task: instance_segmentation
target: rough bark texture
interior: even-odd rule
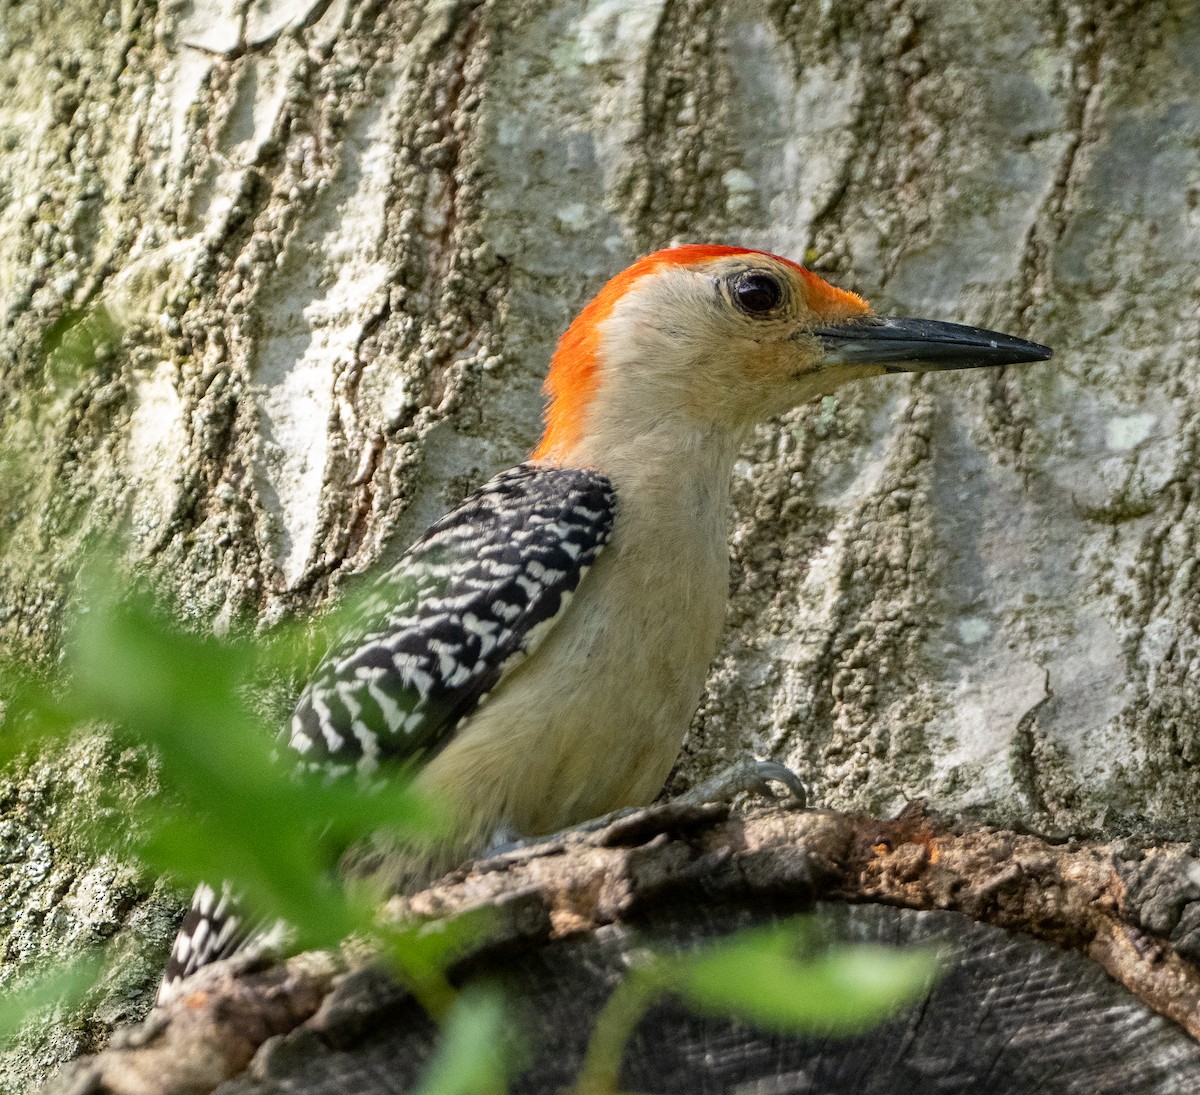
[[[739,4],[702,0],[378,0],[4,3],[0,8],[0,478],[0,642],[23,659],[52,663],[85,541],[115,532],[200,628],[311,611],[348,575],[396,554],[437,513],[529,447],[537,432],[540,380],[553,338],[599,282],[639,252],[676,240],[731,240],[790,254],[890,311],[993,324],[1056,346],[1050,366],[865,385],[762,429],[737,472],[731,629],[671,788],[677,791],[747,747],[794,763],[824,805],[889,812],[912,795],[995,822],[1152,842],[1200,837],[1197,526],[1200,466],[1200,326],[1194,257],[1200,249],[1200,12],[1194,0],[963,0],[802,0]],[[0,785],[1,983],[57,954],[114,934],[135,955],[86,1018],[38,1028],[27,1047],[0,1060],[0,1084],[19,1088],[141,1007],[171,930],[170,907],[131,866],[95,859],[78,818],[153,791],[153,771],[98,740],[81,740],[54,758],[16,766]],[[93,344],[82,373],[70,365],[80,339]]]
[[[635,813],[590,834],[576,834],[484,862],[391,907],[393,915],[449,918],[491,909],[484,940],[458,962],[460,973],[502,983],[513,1001],[512,1039],[527,1048],[512,1091],[538,1093],[566,1090],[575,1080],[597,1011],[642,949],[674,949],[819,902],[879,903],[864,909],[816,905],[841,934],[897,942],[936,939],[948,973],[921,1005],[859,1039],[773,1037],[743,1025],[699,1017],[667,1002],[646,1014],[627,1050],[623,1089],[652,1092],[942,1092],[1163,1092],[1192,1090],[1200,1076],[1200,1025],[1200,979],[1193,938],[1173,934],[1183,908],[1196,904],[1178,870],[1198,862],[1178,847],[1147,857],[1113,845],[1055,845],[1037,837],[943,823],[914,808],[890,823],[857,815],[776,811],[730,816],[727,808],[667,806]],[[416,1084],[437,1033],[408,996],[368,967],[331,980],[329,964],[304,955],[286,968],[248,974],[214,968],[186,995],[99,1057],[77,1062],[46,1095],[198,1095],[233,1077],[221,1095],[400,1093]],[[1147,926],[1171,910],[1153,935]]]

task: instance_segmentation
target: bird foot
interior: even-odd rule
[[[807,790],[800,778],[791,769],[780,763],[748,757],[737,762],[672,801],[679,804],[692,805],[715,802],[734,802],[740,795],[757,795],[773,800],[779,798],[773,789],[772,784],[782,784],[798,807],[803,809],[807,804]]]
[[[756,795],[773,800],[790,797],[801,809],[807,805],[807,792],[804,784],[792,770],[780,763],[748,757],[738,761],[684,794],[659,805],[647,807],[626,807],[544,836],[526,837],[507,827],[496,829],[480,857],[486,859],[516,852],[526,854],[541,848],[548,855],[561,848],[564,838],[574,835],[583,835],[604,830],[625,818],[674,811],[679,807],[692,807],[715,803],[732,803],[741,795]],[[781,797],[774,790],[772,784],[782,784],[787,793]]]
[[[551,854],[561,848],[564,838],[576,835],[584,835],[600,831],[622,817],[640,812],[645,807],[625,807],[548,834],[533,836],[525,836],[507,826],[499,828],[494,832],[480,858],[487,859],[513,852],[527,853],[540,848]]]

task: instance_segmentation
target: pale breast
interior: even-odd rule
[[[553,831],[621,807],[646,803],[657,794],[675,759],[698,701],[723,628],[728,579],[723,525],[664,544],[643,520],[643,536],[616,536],[534,657],[515,669],[459,730],[453,742],[422,772],[421,783],[451,796],[464,818],[469,843],[485,842],[490,831],[502,826],[530,836]]]

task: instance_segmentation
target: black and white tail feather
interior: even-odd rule
[[[286,944],[290,931],[282,920],[270,925],[255,925],[245,919],[239,897],[233,893],[228,884],[223,884],[219,896],[211,886],[202,883],[198,886],[178,931],[157,993],[156,1004],[161,1006],[175,997],[191,974],[215,962],[241,953],[248,957],[276,952]]]
[[[544,640],[611,536],[616,500],[610,480],[592,471],[523,464],[498,475],[432,526],[378,583],[364,610],[377,622],[348,638],[326,656],[300,697],[289,727],[289,744],[300,767],[330,775],[368,775],[384,764],[422,764],[444,747],[454,731],[517,664]],[[266,951],[281,944],[287,933],[283,924],[264,926],[247,919],[231,889],[200,885],[180,927],[158,993],[159,1005],[176,996],[186,978],[209,963],[251,950]]]

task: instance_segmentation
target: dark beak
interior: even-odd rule
[[[996,332],[957,324],[914,318],[868,317],[843,324],[818,328],[812,332],[823,343],[826,352],[820,365],[876,365],[891,373],[937,371],[976,368],[1045,360],[1052,356],[1052,350],[1045,346]]]

